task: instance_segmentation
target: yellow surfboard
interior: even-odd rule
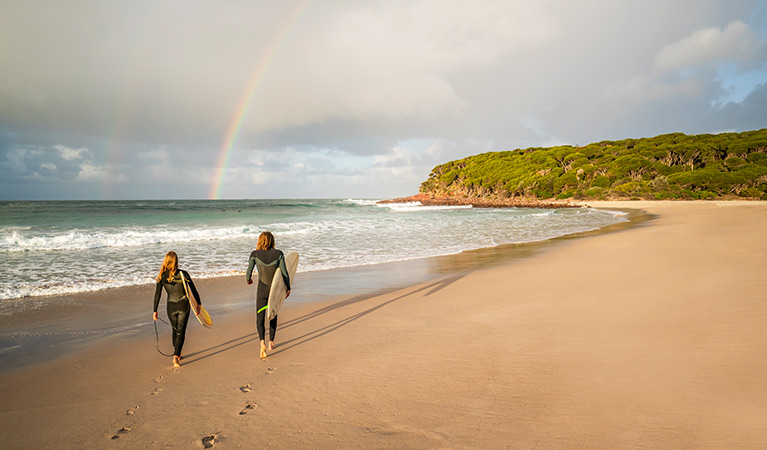
[[[208,328],[212,327],[212,319],[208,313],[203,306],[199,304],[198,300],[193,296],[191,291],[188,287],[187,282],[185,278],[182,273],[182,280],[187,299],[189,299],[190,305],[195,316],[199,322],[203,325]],[[196,311],[199,305],[199,313]]]

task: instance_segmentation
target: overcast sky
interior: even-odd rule
[[[767,127],[767,1],[730,0],[372,1],[189,1],[71,1],[49,2],[4,0],[0,17],[0,199],[117,199],[222,198],[384,198],[414,194],[435,165],[481,152],[563,144],[581,145],[602,140],[653,136],[669,132],[700,133],[753,130]]]

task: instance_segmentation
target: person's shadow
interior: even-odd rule
[[[429,296],[457,281],[467,274],[457,274],[450,277],[440,280],[371,307],[365,310],[342,319],[284,342],[269,354],[274,355],[284,352],[333,332],[392,303],[396,302],[423,291],[429,291],[423,296]],[[242,345],[258,340],[257,332],[253,332],[217,345],[184,356],[184,364],[190,364],[208,358],[233,349]],[[360,295],[334,303],[300,317],[287,321],[280,325],[280,329],[289,328],[316,318],[335,310],[373,298],[377,297],[382,294],[380,292]]]

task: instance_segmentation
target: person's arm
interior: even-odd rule
[[[189,288],[192,292],[192,294],[200,306],[202,303],[201,298],[191,277],[186,271],[183,271],[183,273],[186,277],[186,278]]]
[[[153,308],[153,320],[157,320],[158,319],[157,312],[160,298],[162,290],[162,285],[161,281],[156,283],[156,288],[154,297]]]
[[[248,284],[252,284],[252,273],[254,268],[256,264],[256,258],[255,258],[252,253],[249,259],[249,264],[248,268],[246,272],[246,280]]]

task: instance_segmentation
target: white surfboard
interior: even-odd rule
[[[280,309],[284,303],[287,296],[287,290],[282,276],[282,272],[278,268],[272,281],[268,301],[268,308],[266,318],[267,321],[276,317]],[[290,278],[291,290],[294,286],[294,282],[299,258],[298,252],[290,252],[285,255],[285,264]]]

